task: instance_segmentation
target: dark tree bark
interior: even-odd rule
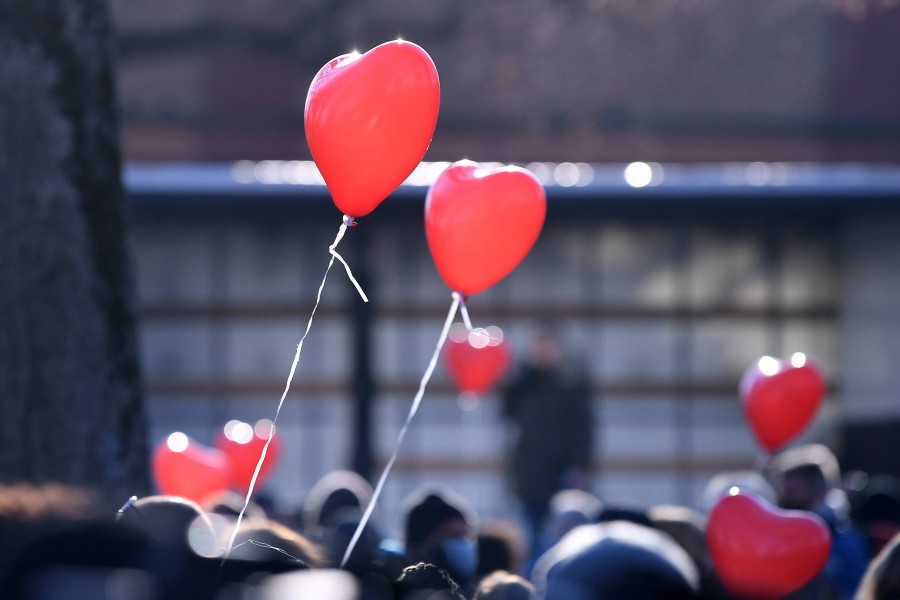
[[[124,192],[120,177],[121,166],[106,3],[101,0],[0,0],[0,481],[61,482],[88,485],[110,500],[149,490],[145,424],[138,363],[133,290],[123,228]]]

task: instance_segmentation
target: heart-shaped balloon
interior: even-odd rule
[[[152,459],[152,469],[156,485],[160,493],[188,498],[201,504],[219,492],[228,489],[231,476],[229,459],[220,450],[204,446],[180,432],[175,432],[157,444]]]
[[[493,285],[510,273],[530,251],[542,229],[546,213],[546,197],[543,187],[533,174],[522,168],[511,166],[494,169],[485,169],[475,162],[464,160],[451,165],[439,175],[428,192],[425,208],[425,223],[428,245],[439,273],[451,289],[466,295],[475,294]]]
[[[814,578],[827,562],[831,547],[831,537],[827,525],[816,514],[806,511],[782,510],[747,492],[732,488],[729,494],[720,498],[711,511],[707,524],[707,543],[716,571],[727,590],[738,598],[771,599],[780,598],[800,588]]]
[[[323,66],[313,79],[307,95],[304,116],[305,131],[311,154],[339,210],[353,218],[368,214],[409,176],[421,160],[433,137],[439,109],[440,89],[437,72],[431,57],[417,44],[398,40],[382,44],[361,55],[356,53],[339,56]]]
[[[741,381],[740,389],[745,415],[751,429],[759,444],[768,451],[773,452],[784,446],[802,432],[814,417],[821,403],[826,387],[821,370],[803,353],[795,353],[790,359],[781,361],[765,356],[747,370]]]
[[[234,420],[227,423],[216,439],[216,447],[227,456],[231,464],[231,472],[230,487],[244,494],[248,491],[251,481],[272,426],[271,421],[262,420],[254,427],[244,422]],[[277,464],[281,454],[281,440],[277,434],[273,434],[272,440],[266,453],[266,457],[257,476],[255,487],[260,486],[268,477]]]
[[[482,394],[492,388],[507,370],[510,359],[508,349],[503,340],[502,331],[495,326],[470,332],[459,323],[450,333],[446,355],[446,365],[452,379],[459,391],[475,394]]]

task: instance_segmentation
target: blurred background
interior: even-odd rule
[[[422,212],[427,185],[448,162],[463,158],[521,164],[541,178],[550,199],[547,224],[534,250],[510,277],[468,302],[476,326],[500,325],[518,360],[541,319],[552,318],[570,361],[583,361],[590,373],[594,430],[592,489],[604,501],[642,506],[667,502],[696,506],[705,483],[716,471],[753,467],[759,453],[744,419],[737,391],[740,377],[760,356],[804,352],[817,359],[828,379],[828,396],[814,423],[798,441],[825,441],[849,468],[900,475],[900,376],[894,362],[900,351],[900,203],[900,4],[861,0],[646,0],[467,1],[241,0],[112,0],[117,73],[141,325],[142,361],[153,445],[178,430],[210,445],[226,421],[272,418],[341,220],[311,162],[303,131],[303,105],[311,78],[332,57],[400,37],[421,45],[433,57],[441,79],[441,110],[433,142],[418,173],[347,236],[344,253],[373,302],[364,306],[341,271],[332,272],[279,425],[285,452],[264,491],[284,506],[298,505],[316,480],[335,468],[353,468],[375,477],[389,454],[439,333],[450,299],[425,245]],[[423,482],[440,481],[468,497],[484,517],[509,515],[517,506],[506,476],[505,457],[512,437],[495,390],[463,404],[443,367],[438,368],[381,502],[382,520],[397,532],[401,499]]]

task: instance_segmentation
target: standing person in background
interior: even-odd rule
[[[542,526],[547,514],[551,497],[561,489],[587,489],[590,477],[593,436],[593,420],[589,380],[583,364],[566,358],[559,340],[552,328],[545,326],[538,331],[531,343],[528,355],[504,393],[504,415],[517,426],[517,436],[509,464],[515,491],[523,509],[533,560],[544,548],[541,539]]]

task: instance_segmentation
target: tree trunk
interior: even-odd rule
[[[146,433],[138,364],[133,290],[123,232],[123,190],[110,48],[111,44],[106,4],[101,0],[0,0],[0,481],[61,482],[88,485],[110,500],[148,492]]]

